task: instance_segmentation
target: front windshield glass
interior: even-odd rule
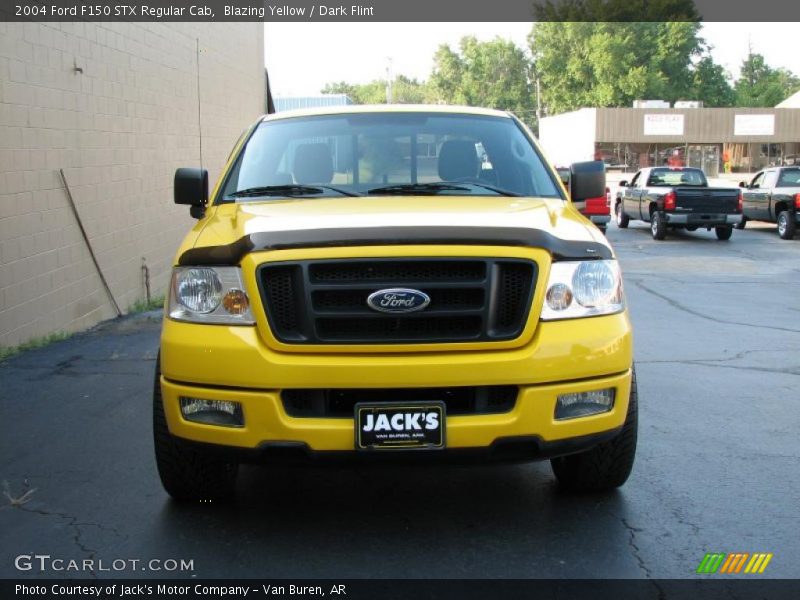
[[[562,198],[559,189],[535,148],[512,119],[491,116],[427,113],[362,113],[281,119],[261,123],[237,159],[218,200],[224,202],[273,199],[284,197],[332,197],[344,195],[424,194],[493,196],[502,195]]]

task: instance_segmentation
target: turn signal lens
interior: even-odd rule
[[[561,311],[567,309],[571,304],[573,297],[572,290],[565,284],[561,283],[557,283],[548,289],[546,296],[546,299],[548,307],[555,311]]]
[[[249,300],[245,292],[242,290],[234,288],[234,289],[229,290],[222,300],[222,305],[227,312],[233,315],[243,315],[249,310]]]

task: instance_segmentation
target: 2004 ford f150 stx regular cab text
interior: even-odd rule
[[[206,171],[180,168],[175,175],[175,202],[189,205],[198,222],[177,252],[167,304],[154,390],[155,452],[163,486],[177,500],[221,498],[232,495],[239,463],[269,456],[428,459],[456,456],[520,459],[549,458],[560,485],[569,490],[601,490],[623,485],[631,471],[636,447],[637,401],[631,333],[617,260],[605,237],[574,208],[554,169],[545,161],[531,133],[511,114],[477,108],[408,106],[342,107],[268,115],[243,134],[209,199]],[[575,202],[606,193],[602,162],[573,164],[570,189]]]

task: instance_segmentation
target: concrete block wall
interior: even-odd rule
[[[145,294],[141,267],[143,257],[150,270],[152,294],[164,293],[175,249],[194,222],[188,215],[188,208],[172,205],[172,179],[176,167],[200,165],[197,46],[199,40],[200,106],[203,158],[212,186],[241,132],[265,110],[264,25],[257,23],[75,23],[0,23],[0,347],[13,346],[54,331],[78,331],[116,315],[97,274],[68,203],[58,172],[62,167],[89,238],[117,302],[124,311]]]

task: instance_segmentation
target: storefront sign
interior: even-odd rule
[[[644,114],[644,135],[683,135],[684,131],[684,114]]]
[[[734,135],[774,135],[774,115],[770,114],[735,114]]]

